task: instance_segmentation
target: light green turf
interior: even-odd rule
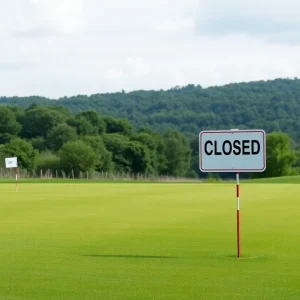
[[[249,180],[248,182],[253,183],[273,183],[277,184],[282,183],[289,183],[300,184],[300,176],[288,176],[284,177],[280,177],[270,178],[257,179],[253,180]]]
[[[13,184],[0,184],[0,299],[14,300],[21,299],[71,299],[136,300],[218,299],[223,300],[300,299],[300,185],[289,185],[245,184],[241,186],[241,229],[242,259],[236,259],[236,229],[235,184],[73,184],[64,184],[21,184],[19,192],[15,193]]]

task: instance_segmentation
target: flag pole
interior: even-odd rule
[[[237,209],[237,257],[240,258],[240,197],[239,180],[239,173],[236,173],[236,191]]]
[[[15,173],[16,187],[16,192],[18,192],[18,167],[15,168]]]

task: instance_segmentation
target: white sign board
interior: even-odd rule
[[[201,172],[263,172],[266,167],[266,133],[262,130],[224,130],[220,131],[202,131],[199,136],[199,140],[200,168]]]
[[[14,157],[10,158],[5,158],[6,169],[7,168],[16,168],[18,167],[17,158],[18,157]]]

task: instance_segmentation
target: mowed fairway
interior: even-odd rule
[[[241,259],[236,259],[236,216],[235,185],[231,184],[46,184],[21,184],[18,194],[14,190],[14,184],[0,184],[0,299],[81,299],[121,300],[134,299],[142,300],[209,299],[256,299],[300,299],[300,184],[241,184]]]

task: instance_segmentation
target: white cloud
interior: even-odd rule
[[[223,2],[216,0],[209,1],[201,1],[197,16],[197,30],[199,34],[210,35],[214,34],[219,35],[246,34],[261,37],[265,39],[277,39],[287,34],[292,36],[296,33],[300,34],[300,18],[298,12],[300,8],[300,2],[297,0],[276,1],[272,0],[257,1],[259,0],[249,1],[232,0]]]
[[[105,76],[105,78],[114,80],[118,80],[126,78],[126,74],[121,70],[115,69],[112,69],[108,70]]]
[[[82,14],[83,4],[82,0],[27,0],[23,1],[19,0],[19,4],[17,7],[22,10],[24,26],[15,30],[16,35],[22,36],[43,37],[62,34],[70,34],[76,32],[81,29],[83,25]]]
[[[223,1],[209,0],[129,0],[125,1],[115,0],[0,0],[0,36],[1,40],[0,55],[0,90],[2,95],[41,95],[55,98],[66,95],[87,94],[125,90],[144,89],[164,89],[179,85],[192,83],[204,86],[224,84],[234,82],[300,76],[300,29],[298,13],[299,4],[295,1],[287,0],[283,3],[267,0],[260,2],[256,0],[249,2],[234,0]]]
[[[127,59],[127,64],[129,68],[129,72],[134,76],[143,76],[149,74],[151,69],[150,65],[146,63],[143,59],[139,58],[131,58],[131,57]]]
[[[156,24],[154,25],[154,29],[160,32],[173,33],[180,33],[181,31],[188,32],[193,31],[195,26],[193,18],[186,18],[188,19],[178,20],[172,20],[168,19],[163,21],[162,23]]]
[[[34,42],[32,43],[27,41],[23,41],[20,43],[13,39],[6,39],[5,43],[1,44],[0,57],[0,71],[4,69],[21,69],[25,67],[31,67],[38,64],[40,59],[40,53],[39,49]],[[1,81],[1,74],[0,79]]]

